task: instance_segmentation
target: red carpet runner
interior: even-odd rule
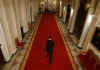
[[[30,53],[25,66],[24,70],[74,70],[72,66],[71,62],[65,48],[64,42],[62,38],[61,37],[60,32],[56,23],[56,19],[55,19],[54,15],[50,14],[46,15],[44,13],[41,17],[39,27],[34,40]],[[55,43],[53,54],[53,62],[50,66],[50,64],[48,64],[48,58],[45,53],[46,39],[47,41],[48,37],[51,33],[53,39]]]

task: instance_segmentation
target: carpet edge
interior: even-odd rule
[[[57,25],[60,32],[60,34],[62,38],[63,39],[66,50],[67,52],[68,50],[68,56],[71,62],[72,66],[74,70],[78,70],[77,65],[75,62],[75,61],[69,48],[66,47],[67,46],[69,45],[66,43],[62,33],[60,28],[58,24],[58,22],[56,19],[57,24],[56,22]],[[55,16],[55,20],[56,18]]]

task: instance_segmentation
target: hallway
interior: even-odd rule
[[[64,43],[63,35],[61,34],[62,32],[58,29],[60,29],[58,25],[60,24],[56,23],[59,21],[57,20],[55,15],[50,13],[51,14],[43,14],[40,18],[40,20],[38,17],[37,22],[38,23],[40,24],[34,24],[35,28],[34,27],[35,31],[28,33],[25,38],[26,46],[23,46],[26,48],[20,49],[19,48],[19,52],[17,52],[13,58],[14,59],[11,59],[10,63],[5,64],[5,65],[0,67],[3,70],[7,70],[5,69],[12,70],[30,70],[31,67],[32,70],[36,69],[34,70],[41,70],[39,69],[46,70],[62,70],[60,69],[67,70],[65,69],[74,70],[72,69],[77,70],[77,66],[75,62],[74,64],[74,60],[71,53],[68,45]],[[45,50],[46,44],[46,40],[47,40],[49,35],[51,35],[55,43],[53,55],[53,62],[50,66],[50,64],[48,64],[48,57],[46,55]],[[24,54],[24,58],[23,56]]]
[[[0,70],[100,70],[100,0],[8,0],[0,0]],[[54,46],[52,45],[51,44],[51,48],[48,49],[48,56],[47,53],[47,41],[49,40],[54,42]],[[52,56],[52,64],[49,63],[49,60],[51,54]],[[50,43],[49,46],[50,48]],[[53,55],[52,53],[53,50]]]
[[[31,70],[29,69],[34,70],[41,70],[39,69],[44,70],[65,70],[70,69],[68,70],[73,70],[73,69],[70,57],[69,56],[72,54],[70,53],[70,55],[68,54],[69,52],[67,51],[66,50],[64,43],[59,30],[57,26],[56,20],[54,15],[50,14],[43,14],[40,20],[40,22],[37,33],[36,34],[35,38],[32,44],[31,50],[30,51],[29,56],[27,56],[29,55],[25,56],[29,58],[26,60],[26,62],[24,70]],[[55,43],[53,55],[53,62],[50,66],[48,63],[48,57],[46,55],[45,50],[46,44],[46,40],[47,40],[49,35],[51,35]],[[66,49],[69,50],[67,45],[66,47],[68,48]]]

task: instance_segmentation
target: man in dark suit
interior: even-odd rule
[[[49,56],[49,64],[52,64],[52,60],[53,50],[54,43],[51,36],[50,35],[46,43],[46,55]]]

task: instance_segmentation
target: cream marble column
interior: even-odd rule
[[[4,1],[3,3],[4,0],[1,0],[0,2],[1,6],[1,12],[2,10],[1,14],[2,18],[3,23],[2,21],[3,25],[3,26],[6,38],[7,42],[8,47],[7,45],[7,47],[9,51],[9,52],[11,55],[15,53],[16,51],[15,40],[11,30],[11,27],[7,16],[6,9],[4,5]]]
[[[21,24],[23,27],[24,32],[25,34],[28,30],[28,26],[27,17],[26,18],[27,12],[26,13],[27,9],[26,11],[26,5],[25,0],[21,0],[19,1],[20,3],[19,2],[20,7],[20,11],[21,15],[20,13],[21,17]]]
[[[20,9],[19,2],[21,1],[17,0],[13,0],[13,6],[15,15],[17,27],[18,31],[17,29],[18,33],[18,37],[19,41],[22,41],[21,30],[21,21],[20,23],[21,19],[20,13],[19,9],[20,11],[19,7]]]
[[[63,20],[65,24],[66,18],[67,10],[66,6],[64,6],[63,11]]]
[[[63,6],[62,5],[62,1],[60,1],[59,12],[59,17],[62,17]]]
[[[22,26],[25,33],[28,31],[28,23],[27,19],[28,21],[27,14],[26,1],[27,0],[15,0],[13,1],[14,5],[16,12],[15,10],[16,14],[16,16],[18,27],[19,25],[19,29],[18,32],[19,30],[20,40],[22,39],[20,30],[20,26],[21,28]]]
[[[78,45],[79,47],[83,47],[84,42],[85,40],[90,27],[93,19],[93,15],[89,12],[87,16],[85,24],[83,29],[82,34],[80,38],[80,41]]]
[[[71,8],[69,20],[68,27],[66,28],[70,30],[72,23],[73,19],[72,21],[74,10],[72,6]]]
[[[100,1],[98,1],[98,3],[97,8],[96,8],[94,13],[92,14],[94,14],[93,17],[94,17],[92,23],[91,21],[91,26],[90,24],[89,30],[85,39],[83,47],[83,51],[87,51],[89,49],[94,48],[93,50],[94,52],[97,51],[97,49],[96,51],[94,47],[91,46],[91,42],[95,31],[96,27],[99,27],[100,23]],[[92,5],[94,5],[94,2],[95,0],[92,2]],[[93,7],[92,6],[92,8],[93,8]],[[93,10],[94,12],[94,9]],[[96,52],[96,53],[97,53],[98,52]]]
[[[75,23],[78,11],[79,6],[80,4],[80,0],[76,0],[75,3],[76,1],[75,5],[75,9],[74,7],[73,11],[74,9],[72,19],[70,20],[70,24],[71,23],[69,32],[72,33],[73,33],[75,27]]]
[[[32,17],[33,23],[35,21],[35,17],[38,15],[39,9],[39,5],[40,1],[38,0],[32,0],[32,4],[31,2],[32,6],[31,4],[32,8]]]
[[[12,9],[14,16],[14,20],[15,18],[14,22],[15,21],[17,33],[18,35],[17,36],[19,41],[23,40],[22,39],[20,27],[19,18],[19,14],[17,14],[18,10],[17,4],[16,0],[11,0],[12,5]]]
[[[9,61],[11,57],[11,55],[8,49],[7,40],[6,42],[5,34],[4,30],[2,26],[3,23],[2,20],[0,20],[0,44],[1,44],[0,48],[2,52],[2,54],[4,58],[5,61]],[[0,8],[0,10],[1,10],[1,9]],[[0,18],[1,19],[1,16]]]
[[[31,19],[30,14],[30,0],[26,0],[26,17],[28,24],[32,21],[29,19]]]
[[[89,8],[89,9],[86,19],[85,24],[83,29],[82,34],[80,38],[80,43],[79,41],[78,47],[84,48],[83,44],[84,46],[84,44],[88,33],[93,20],[94,16],[93,11],[94,11],[93,8]],[[91,1],[91,7],[92,5],[94,1],[94,0]],[[87,48],[86,46],[85,48]]]
[[[8,22],[11,24],[9,24],[11,28],[11,32],[12,32],[15,39],[18,38],[18,33],[17,28],[15,15],[13,7],[12,0],[7,1],[9,0],[4,0],[4,4],[6,12],[6,13],[8,20]]]
[[[7,42],[5,33],[4,29],[2,25],[5,23],[3,23],[2,12],[2,2],[0,0],[0,16],[1,14],[0,19],[0,44],[1,44],[0,48],[1,50],[5,61],[9,61],[11,57],[11,55],[8,49],[8,47],[9,47]]]

